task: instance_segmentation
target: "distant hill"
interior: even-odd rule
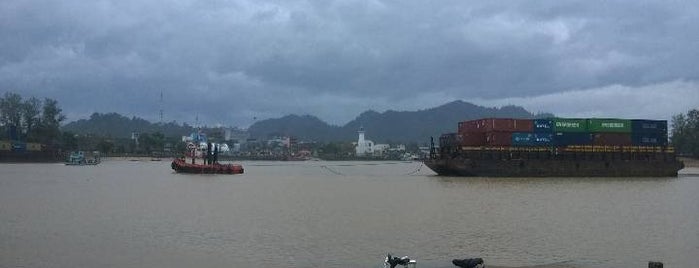
[[[328,124],[314,116],[306,115],[302,116],[294,115],[288,115],[281,118],[263,120],[255,123],[247,130],[251,137],[258,138],[270,138],[276,136],[291,136],[310,141],[327,141],[336,140],[335,137],[342,133],[342,129]]]
[[[528,118],[554,116],[550,114],[535,115],[518,106],[506,106],[499,108],[484,107],[461,101],[455,101],[434,108],[416,111],[395,111],[391,110],[381,113],[370,110],[362,113],[353,120],[342,126],[330,125],[314,116],[308,115],[289,115],[279,118],[263,120],[255,123],[248,130],[249,137],[265,139],[276,136],[291,136],[303,141],[316,141],[320,142],[337,141],[351,141],[357,139],[357,131],[360,127],[364,127],[367,138],[379,143],[408,143],[413,142],[424,143],[429,141],[429,137],[437,137],[443,133],[456,132],[457,122],[485,117]],[[87,119],[83,119],[66,124],[60,129],[75,133],[117,138],[129,138],[132,132],[150,133],[158,131],[169,137],[176,137],[189,134],[194,131],[193,127],[172,122],[163,124],[153,123],[143,119],[135,117],[130,118],[116,113],[94,113]]]
[[[116,113],[93,113],[89,119],[83,119],[68,123],[60,129],[78,134],[89,134],[99,136],[118,138],[130,138],[133,131],[144,133],[160,132],[169,137],[175,137],[190,134],[193,130],[192,126],[184,125],[180,125],[175,122],[171,122],[162,124],[152,123],[143,119],[135,117],[129,118]]]
[[[252,125],[249,129],[250,136],[261,138],[276,135],[284,135],[295,136],[302,140],[329,141],[347,141],[356,139],[358,130],[362,125],[366,132],[366,137],[376,142],[385,143],[392,143],[427,142],[430,136],[437,137],[443,133],[456,132],[457,122],[487,117],[504,118],[529,118],[554,116],[550,114],[535,115],[518,106],[506,106],[499,108],[484,107],[461,101],[455,101],[434,108],[416,111],[388,111],[381,113],[374,111],[366,111],[353,120],[341,127],[330,125],[313,116],[301,116],[291,115],[276,119],[263,120]]]

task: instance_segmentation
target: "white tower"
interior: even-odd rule
[[[358,144],[364,144],[365,138],[365,132],[363,128],[364,127],[360,127],[359,131],[358,132],[359,137],[358,138]]]
[[[372,154],[373,152],[373,142],[369,140],[365,140],[365,132],[362,126],[359,130],[358,133],[358,140],[356,150],[356,155],[359,156],[364,156],[367,154]]]
[[[358,133],[358,140],[356,150],[356,155],[358,156],[362,156],[364,155],[366,150],[365,145],[365,132],[362,126],[359,130]]]

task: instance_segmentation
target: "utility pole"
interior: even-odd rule
[[[163,93],[161,89],[160,94],[159,112],[160,125],[161,124],[162,126],[163,122]]]

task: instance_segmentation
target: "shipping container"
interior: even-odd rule
[[[486,137],[484,132],[464,132],[458,134],[460,143],[463,146],[481,146],[485,145]]]
[[[493,146],[510,146],[512,141],[512,132],[487,132],[486,134],[485,132],[486,140],[486,145]]]
[[[549,133],[553,132],[554,128],[553,121],[550,119],[537,119],[533,120],[533,131],[536,132],[545,132]]]
[[[6,141],[0,141],[0,151],[10,151],[12,148],[11,143]]]
[[[580,145],[590,145],[592,142],[592,135],[588,132],[556,132],[553,136],[553,145],[557,146]]]
[[[511,142],[512,146],[548,146],[552,144],[553,134],[551,133],[534,133],[520,132],[512,133],[512,140]]]
[[[630,133],[593,133],[593,145],[616,146],[628,146],[632,145],[632,139]]]
[[[588,133],[588,119],[564,118],[552,118],[553,124],[553,130],[558,133],[563,132],[567,132]]]
[[[14,141],[18,140],[19,138],[19,132],[16,126],[14,125],[10,125],[8,128],[8,132],[9,140]]]
[[[623,119],[602,119],[594,118],[592,119],[588,119],[588,129],[590,132],[611,133],[631,133],[631,120]]]
[[[632,133],[663,133],[667,134],[668,129],[666,120],[640,120],[631,120],[631,125]]]
[[[649,133],[635,132],[631,134],[632,145],[637,146],[668,146],[668,138],[667,133]]]
[[[458,131],[459,133],[466,132],[482,132],[482,130],[477,127],[478,123],[478,120],[472,120],[468,121],[458,122]]]
[[[477,120],[476,128],[483,132],[531,132],[533,129],[533,125],[532,120],[528,119],[497,118],[489,118]]]
[[[533,133],[525,132],[514,132],[516,133],[512,133],[512,139],[511,144],[514,146],[530,146],[532,141],[533,139],[534,141],[534,135]]]
[[[42,151],[42,145],[39,143],[27,143],[26,149],[28,150],[26,151]]]
[[[477,119],[479,120],[475,120],[475,129],[474,131],[482,132],[486,132],[487,127],[489,119]]]
[[[19,152],[25,152],[27,147],[27,144],[22,142],[14,142],[16,143],[12,143],[12,151]]]
[[[513,119],[514,123],[514,126],[512,131],[521,132],[529,132],[533,131],[533,121],[530,119]]]

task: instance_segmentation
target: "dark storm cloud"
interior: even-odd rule
[[[579,96],[580,92],[614,91],[619,96],[649,95],[654,90],[672,92],[696,92],[699,73],[694,66],[699,59],[698,4],[690,1],[481,1],[310,1],[39,1],[5,0],[0,3],[0,90],[58,99],[71,118],[85,117],[91,113],[115,111],[157,120],[160,91],[164,93],[165,119],[193,122],[197,114],[202,122],[247,125],[255,118],[277,117],[289,113],[314,114],[333,123],[342,124],[365,109],[414,109],[425,108],[456,99],[476,100],[486,104],[513,101],[529,103],[531,109],[565,113],[590,114],[576,109],[557,109],[555,103]],[[694,100],[679,108],[668,102],[661,110],[671,114],[699,104]],[[619,113],[614,109],[594,106],[603,113]]]

